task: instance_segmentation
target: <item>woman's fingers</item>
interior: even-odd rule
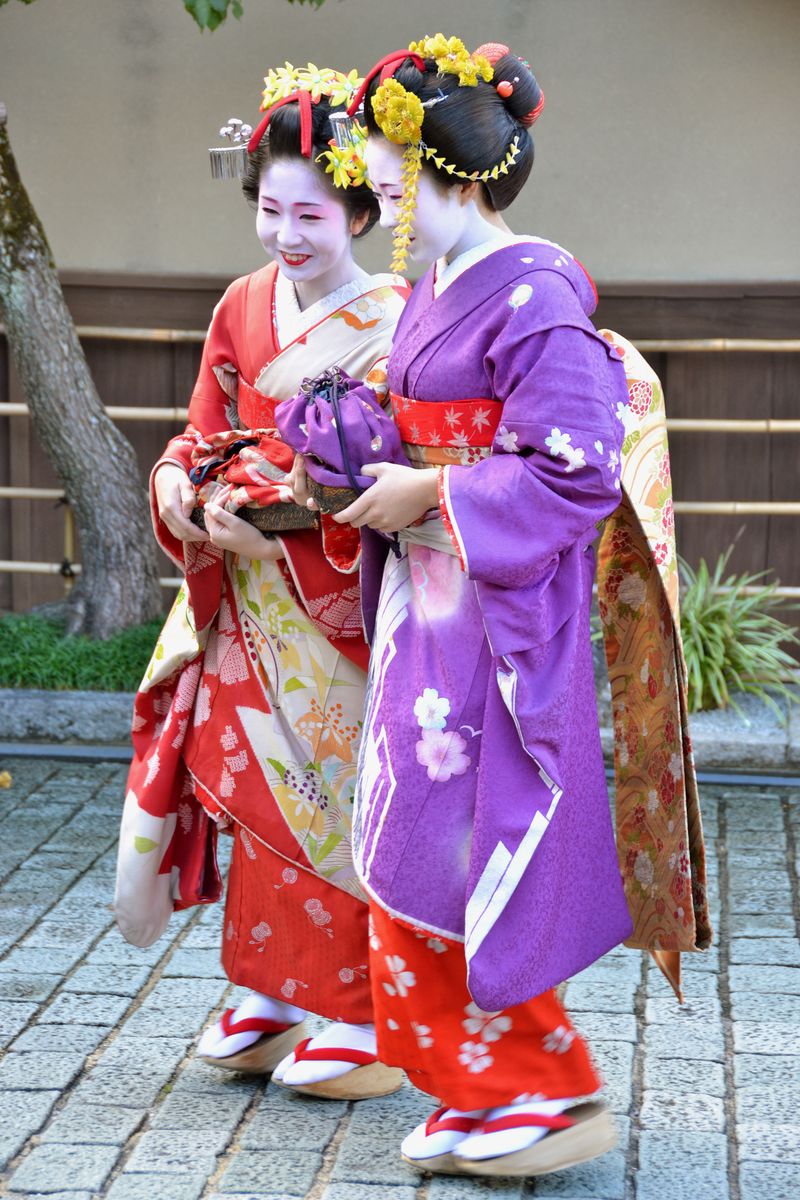
[[[369,490],[360,496],[346,508],[333,515],[333,519],[338,523],[348,523],[359,528],[362,524],[368,524],[367,516],[372,506],[372,501]]]
[[[307,475],[304,456],[296,453],[291,471],[287,477],[287,481],[292,490],[295,503],[302,507],[306,507],[312,510],[317,510],[318,506],[309,493]]]

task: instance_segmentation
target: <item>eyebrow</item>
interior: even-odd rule
[[[290,207],[316,208],[323,207],[322,202],[301,201],[297,202],[294,202]],[[278,203],[277,199],[265,194],[260,194],[259,201],[269,201],[273,203]]]

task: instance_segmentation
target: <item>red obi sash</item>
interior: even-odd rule
[[[390,392],[393,416],[403,441],[412,445],[460,449],[471,448],[489,449],[500,421],[503,407],[502,402],[485,398],[460,400],[446,403],[421,401]]]
[[[238,382],[237,404],[240,426],[247,429],[273,429],[275,425],[275,409],[280,401],[273,397],[266,395],[250,384],[240,374]]]

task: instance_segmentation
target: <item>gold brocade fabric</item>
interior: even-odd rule
[[[623,358],[631,401],[623,417],[626,434],[622,449],[620,506],[605,523],[598,549],[598,599],[611,687],[615,750],[617,846],[626,895],[635,929],[627,945],[649,950],[680,998],[680,952],[707,949],[712,939],[707,900],[704,840],[687,717],[686,677],[679,623],[678,576],[664,398],[659,380],[638,351],[620,335],[602,329],[601,335],[616,346]]]

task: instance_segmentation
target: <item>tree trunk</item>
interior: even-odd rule
[[[149,509],[134,450],[107,415],[95,387],[61,289],[46,236],[21,181],[7,135],[5,106],[0,103],[0,310],[13,360],[21,381],[35,431],[72,506],[81,542],[82,571],[67,601],[67,631],[103,638],[158,615],[161,606],[155,545],[150,533]]]

